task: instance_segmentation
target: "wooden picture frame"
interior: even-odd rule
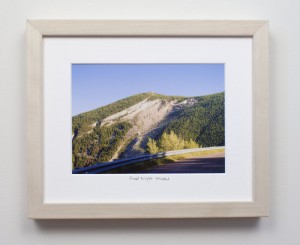
[[[32,219],[115,219],[138,218],[187,218],[222,217],[259,217],[268,215],[268,163],[269,159],[268,142],[269,113],[268,106],[268,21],[203,21],[197,20],[171,21],[97,20],[27,20],[27,139],[28,171],[27,175],[28,183],[28,217]],[[90,204],[86,203],[78,204],[52,204],[44,203],[44,197],[43,134],[43,38],[48,37],[108,37],[222,37],[252,37],[253,49],[253,113],[253,201],[249,202],[183,202],[161,203],[152,202],[134,203],[100,203]]]

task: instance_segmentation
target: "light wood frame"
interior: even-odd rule
[[[28,181],[28,217],[34,219],[109,219],[132,218],[189,218],[212,217],[259,217],[268,215],[268,161],[269,157],[268,144],[268,128],[269,124],[268,119],[268,21],[201,21],[197,20],[175,21],[170,21],[100,20],[27,20],[27,133],[28,171],[27,175]],[[43,96],[42,90],[43,83],[43,37],[75,37],[99,37],[103,36],[120,37],[125,36],[180,37],[251,37],[253,41],[253,166],[253,202],[193,203],[184,202],[174,203],[141,203],[135,204],[129,203],[81,204],[44,204],[43,199]]]

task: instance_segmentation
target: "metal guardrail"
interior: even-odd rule
[[[130,164],[137,163],[143,161],[147,161],[160,158],[187,153],[198,152],[210,150],[223,149],[226,147],[222,146],[220,147],[215,147],[199,148],[187,149],[171,151],[156,153],[158,154],[150,154],[129,158],[122,159],[109,162],[98,163],[91,166],[80,168],[76,168],[71,172],[74,174],[95,174],[100,173],[116,168]]]

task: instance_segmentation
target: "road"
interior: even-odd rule
[[[207,155],[207,156],[178,160],[178,161],[160,166],[157,166],[147,171],[139,172],[142,173],[225,173],[225,157],[224,153],[217,153],[215,154]]]
[[[80,168],[76,168],[71,172],[74,174],[97,174],[110,170],[121,167],[127,165],[145,161],[150,160],[162,158],[169,156],[173,156],[182,154],[187,153],[205,151],[209,150],[224,149],[224,146],[218,146],[218,147],[196,148],[188,149],[176,150],[172,151],[162,152],[155,154],[148,154],[130,158],[126,158],[108,162],[97,163],[91,166],[84,167]]]

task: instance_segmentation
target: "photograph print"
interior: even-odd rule
[[[218,174],[225,173],[225,89],[224,64],[72,64],[72,174]]]

